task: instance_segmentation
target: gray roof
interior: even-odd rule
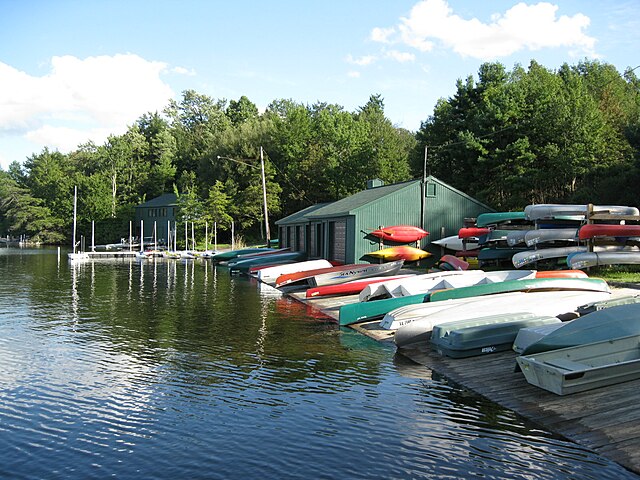
[[[318,209],[309,215],[307,215],[309,219],[318,218],[335,217],[351,215],[359,208],[406,188],[410,187],[417,183],[421,180],[412,180],[410,181],[377,187],[364,190],[350,196],[329,204],[322,208]]]
[[[166,193],[158,197],[152,199],[146,202],[136,206],[135,208],[147,208],[162,207],[173,206],[177,205],[177,197],[175,193]]]
[[[289,224],[301,223],[308,222],[307,215],[329,204],[330,203],[322,203],[313,205],[294,213],[275,222],[276,225]]]

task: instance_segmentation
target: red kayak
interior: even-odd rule
[[[306,290],[306,297],[308,298],[333,295],[347,295],[360,293],[367,285],[406,277],[412,275],[400,275],[396,276],[377,277],[361,280],[348,282],[340,284],[317,287],[311,288]]]
[[[581,227],[579,231],[579,240],[591,239],[597,237],[635,237],[640,236],[640,225],[632,224],[634,225],[606,224],[588,224]]]
[[[384,240],[400,243],[410,243],[415,242],[423,238],[430,233],[419,227],[407,225],[398,225],[394,226],[386,227],[372,231],[371,235],[375,236]]]
[[[580,270],[554,270],[550,271],[536,271],[536,278],[588,278],[588,275],[584,271]]]
[[[458,238],[465,239],[463,238],[478,237],[484,235],[490,232],[490,228],[478,227],[467,227],[459,229]]]

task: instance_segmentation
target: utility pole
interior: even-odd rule
[[[264,209],[265,233],[267,246],[268,248],[270,245],[270,233],[268,215],[267,201],[266,184],[264,162],[262,145],[260,147],[261,171],[262,175],[263,197]]]

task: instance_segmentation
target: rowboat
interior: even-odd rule
[[[537,354],[525,355],[515,358],[528,383],[559,395],[563,395],[580,392],[633,380],[640,378],[640,333],[623,337],[613,338],[591,343],[549,351]]]
[[[329,261],[322,259],[318,260],[313,260],[302,262],[298,262],[286,265],[273,266],[259,270],[256,273],[257,278],[261,281],[268,284],[273,285],[279,276],[288,273],[300,272],[314,269],[327,268],[332,268],[333,266]]]
[[[520,329],[548,325],[555,325],[562,322],[557,317],[545,315],[540,316],[526,312],[488,316],[442,323],[433,327],[430,341],[433,347],[440,355],[456,358],[463,358],[511,350]]]
[[[459,235],[453,235],[437,240],[431,241],[432,244],[445,248],[456,251],[472,250],[478,248],[478,243],[477,238],[470,238],[462,239],[457,236]]]
[[[607,265],[636,265],[640,264],[640,251],[622,251],[618,251],[582,252],[569,255],[567,259],[567,263],[570,268],[578,269],[596,266]]]
[[[414,275],[401,275],[389,277],[390,276],[368,278],[363,280],[356,280],[334,285],[329,285],[311,288],[306,290],[306,298],[313,298],[334,295],[351,295],[358,294],[366,287],[371,284],[383,282],[393,279],[403,278]]]
[[[625,336],[640,334],[640,304],[632,303],[608,308],[593,312],[566,323],[553,332],[527,347],[521,354],[527,355],[594,342],[608,340]]]
[[[247,254],[252,253],[258,253],[271,251],[275,250],[273,248],[261,247],[257,247],[253,248],[249,248],[239,249],[222,252],[217,253],[213,255],[212,260],[215,262],[228,261],[235,258],[239,255]]]
[[[385,241],[390,241],[400,243],[410,243],[415,242],[430,234],[428,232],[419,227],[408,225],[396,225],[377,229],[371,232],[371,235],[380,238]]]
[[[444,267],[444,264],[448,264],[452,268],[440,268],[443,270],[467,270],[469,267],[469,263],[465,261],[461,260],[457,257],[452,255],[443,255],[438,262],[437,265],[441,267]]]
[[[450,300],[451,306],[429,314],[428,310],[420,311],[421,306],[416,306],[410,314],[404,313],[404,318],[396,316],[395,321],[405,321],[404,325],[400,326],[395,333],[394,340],[398,347],[403,347],[414,343],[429,340],[433,326],[446,321],[452,321],[490,315],[524,312],[529,312],[537,315],[560,316],[575,316],[575,311],[579,306],[591,301],[604,300],[610,297],[610,292],[590,291],[537,291],[533,292],[514,292],[455,300]],[[442,302],[429,302],[422,305],[436,305]]]
[[[306,259],[306,253],[297,251],[295,252],[286,252],[270,255],[249,256],[245,258],[239,257],[228,263],[228,266],[231,272],[240,272],[247,273],[250,268],[261,265],[265,265],[274,266],[280,264],[285,264],[292,261],[300,261]]]
[[[507,223],[521,223],[526,220],[524,211],[516,211],[512,212],[490,212],[479,214],[476,219],[476,227],[486,227],[490,225],[495,225]]]
[[[398,260],[411,261],[417,261],[431,256],[431,253],[425,251],[411,246],[394,246],[365,254],[368,256],[381,259],[385,261],[394,261]]]
[[[352,280],[361,279],[378,276],[395,275],[401,268],[404,262],[402,259],[398,261],[380,264],[351,264],[307,271],[284,274],[279,276],[276,281],[275,287],[294,286],[308,286],[313,287],[343,283]]]
[[[640,237],[640,225],[633,224],[631,225],[623,225],[617,224],[613,225],[609,224],[589,224],[582,226],[579,230],[579,239],[581,240],[592,239],[598,237]]]
[[[519,291],[528,292],[544,290],[579,290],[601,292],[609,292],[610,290],[606,281],[598,278],[535,278],[531,279],[512,280],[490,283],[479,284],[470,286],[437,291],[429,294],[429,301],[434,302],[462,298],[474,297]]]
[[[561,216],[586,216],[588,209],[588,205],[554,204],[535,204],[533,205],[528,205],[524,210],[526,218],[530,220],[551,219]],[[634,207],[610,205],[593,206],[593,213],[607,213],[617,215],[640,215],[638,209]]]
[[[356,323],[368,321],[383,317],[387,313],[392,310],[399,307],[423,302],[426,295],[422,294],[400,297],[394,298],[388,298],[370,302],[360,302],[343,305],[339,308],[339,325],[344,326]]]
[[[541,243],[562,241],[565,242],[578,242],[578,228],[551,228],[549,229],[536,229],[527,231],[524,238],[526,245],[530,247]]]

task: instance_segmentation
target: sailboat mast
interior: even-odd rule
[[[74,200],[73,221],[73,252],[75,255],[76,251],[76,238],[77,216],[77,186],[75,186],[74,189]]]

